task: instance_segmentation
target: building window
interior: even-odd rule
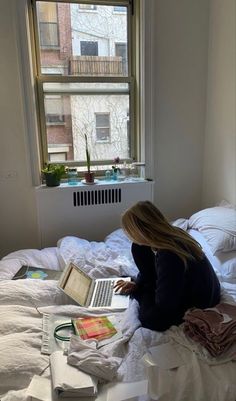
[[[114,11],[117,12],[123,12],[121,13],[126,12],[126,7],[124,6],[114,6]]]
[[[33,11],[32,15],[35,33],[34,42],[37,62],[35,76],[37,87],[40,141],[42,160],[42,165],[50,161],[53,156],[51,146],[58,147],[63,143],[68,144],[69,150],[66,154],[66,162],[81,169],[86,169],[85,134],[87,135],[91,156],[92,168],[96,170],[104,169],[111,164],[113,159],[118,156],[122,160],[129,162],[133,160],[138,160],[138,138],[140,125],[137,118],[139,101],[137,88],[139,79],[138,53],[139,43],[137,42],[138,34],[138,0],[133,8],[130,0],[120,0],[120,7],[123,13],[114,13],[114,7],[118,9],[117,1],[109,0],[105,2],[101,0],[97,0],[94,5],[84,0],[82,5],[74,0],[57,1],[32,0]],[[57,24],[57,38],[53,33],[43,36],[40,23]],[[96,13],[84,13],[80,10],[96,10]],[[52,48],[58,44],[58,51]]]
[[[49,161],[52,163],[60,162],[62,161],[66,161],[66,153],[62,152],[60,152],[55,153],[50,153],[49,156]]]
[[[96,5],[86,4],[79,4],[79,9],[83,11],[90,11],[97,10],[97,6]]]
[[[53,96],[47,95],[49,96],[45,96],[44,103],[45,101],[45,109],[46,121],[47,125],[59,125],[64,124],[65,120],[65,118],[63,110],[63,100],[61,96]]]
[[[96,122],[96,138],[97,142],[109,142],[110,138],[110,114],[108,113],[97,113],[95,114]]]
[[[40,43],[41,47],[46,47],[51,48],[59,46],[58,29],[57,8],[57,3],[47,3],[39,2],[37,8],[38,15],[39,33]]]
[[[81,55],[96,56],[98,56],[98,42],[92,41],[82,41],[80,42],[81,50]]]

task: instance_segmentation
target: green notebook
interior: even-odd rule
[[[18,272],[14,275],[13,280],[24,279],[32,279],[51,280],[58,280],[61,276],[62,272],[53,270],[47,269],[31,266],[23,265]]]

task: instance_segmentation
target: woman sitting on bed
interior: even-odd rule
[[[179,325],[183,320],[183,316],[187,309],[194,307],[202,309],[215,306],[220,300],[220,285],[217,277],[210,263],[203,252],[199,244],[186,232],[178,227],[172,226],[157,208],[149,200],[135,204],[122,215],[122,227],[132,242],[132,255],[139,271],[136,282],[125,282],[120,279],[115,288],[116,292],[120,289],[122,294],[131,294],[139,303],[139,318],[143,327],[159,331],[164,331],[172,325]]]

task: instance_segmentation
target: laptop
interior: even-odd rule
[[[62,272],[38,267],[26,265],[23,265],[12,278],[13,280],[24,279],[32,279],[51,280],[58,280],[61,276]]]
[[[66,267],[58,283],[58,287],[62,289],[65,293],[80,305],[89,308],[103,308],[125,310],[129,305],[129,296],[117,294],[113,288],[116,282],[119,280],[131,281],[131,277],[121,277],[94,279],[92,278],[75,264],[71,262]]]

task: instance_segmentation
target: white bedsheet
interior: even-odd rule
[[[50,374],[48,357],[40,353],[42,330],[42,313],[53,313],[77,317],[89,314],[88,310],[77,305],[58,289],[55,281],[25,280],[12,281],[6,279],[12,277],[22,264],[28,264],[60,270],[65,262],[72,260],[96,277],[111,275],[137,275],[137,270],[132,260],[129,241],[119,229],[100,243],[90,242],[73,237],[65,237],[58,243],[58,247],[45,249],[41,251],[31,250],[24,250],[10,254],[0,262],[0,401],[26,401],[25,391],[34,374],[41,374],[48,378]],[[186,364],[172,371],[156,370],[156,380],[161,391],[159,399],[163,401],[235,401],[236,397],[235,379],[236,375],[236,363],[231,361],[219,364],[210,364],[200,358],[187,347],[174,340],[181,334],[181,328],[174,327],[164,333],[155,332],[141,327],[137,315],[137,302],[133,299],[128,310],[122,313],[122,329],[124,337],[116,342],[106,346],[111,355],[120,356],[124,359],[118,371],[118,380],[133,381],[142,379],[147,376],[141,359],[149,347],[165,342],[174,342],[182,354],[186,357]],[[235,286],[228,282],[223,282],[225,299],[236,300],[236,293]],[[105,310],[100,313],[108,312]]]

